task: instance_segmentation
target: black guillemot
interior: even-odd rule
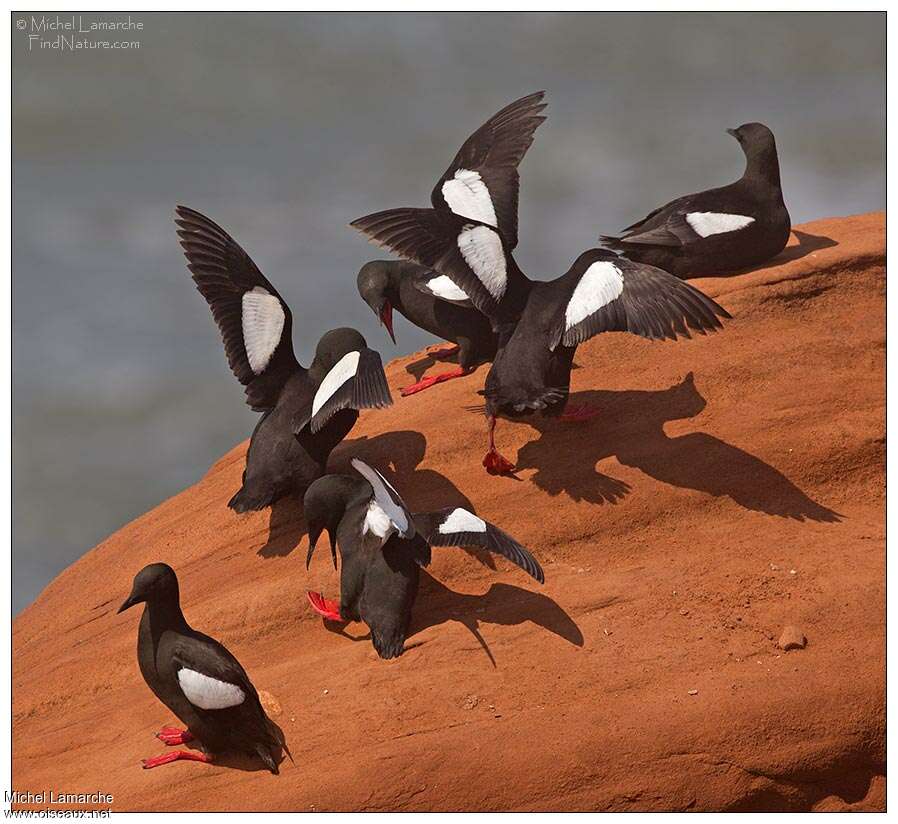
[[[231,371],[246,388],[246,402],[255,411],[264,412],[252,434],[241,488],[227,504],[237,512],[263,509],[287,494],[303,492],[310,482],[323,475],[330,452],[353,428],[360,409],[385,407],[392,403],[380,355],[368,347],[362,334],[351,328],[337,328],[322,335],[311,365],[307,370],[298,363],[292,347],[292,314],[286,303],[241,247],[222,228],[197,211],[179,205],[177,212],[178,235],[198,290],[208,302],[220,330]]]
[[[790,218],[783,199],[775,138],[769,128],[760,123],[748,123],[727,132],[737,139],[746,157],[746,168],[742,177],[730,185],[681,197],[655,210],[642,220],[630,226],[619,236],[602,236],[602,242],[633,260],[661,268],[682,278],[719,274],[756,265],[777,255],[786,245],[791,230]]]
[[[257,691],[237,659],[219,642],[189,627],[180,607],[178,579],[173,569],[165,563],[154,563],[143,568],[135,577],[131,593],[119,609],[120,613],[139,603],[145,604],[138,632],[137,654],[140,671],[153,693],[188,729],[165,727],[156,736],[166,745],[175,746],[195,741],[201,750],[177,750],[142,761],[147,769],[178,760],[211,762],[216,755],[234,752],[258,757],[272,773],[278,774],[278,759],[287,751],[282,731],[266,714],[261,705]]]
[[[419,567],[430,564],[432,546],[455,546],[478,547],[506,557],[542,584],[544,580],[543,570],[530,552],[503,531],[462,507],[452,506],[432,512],[412,514],[395,489],[380,472],[358,459],[352,459],[352,465],[360,476],[328,475],[315,481],[305,493],[304,509],[309,531],[308,567],[321,531],[328,531],[335,568],[337,547],[341,555],[340,603],[324,599],[319,593],[309,592],[309,601],[319,614],[332,621],[363,621],[370,629],[372,642],[379,656],[387,659],[399,656],[402,652],[419,583]]]

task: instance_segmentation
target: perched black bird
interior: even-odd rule
[[[642,220],[630,226],[619,236],[604,236],[600,239],[607,245],[623,253],[632,260],[656,266],[683,278],[723,273],[760,263],[777,255],[787,244],[791,227],[789,214],[783,200],[775,139],[770,129],[760,123],[748,123],[727,132],[737,139],[746,157],[746,170],[739,180],[727,186],[681,197],[655,210]]]
[[[329,454],[354,426],[360,409],[388,407],[392,402],[379,353],[368,348],[362,335],[352,328],[333,329],[320,338],[312,364],[307,370],[298,363],[292,347],[292,315],[288,306],[236,241],[210,219],[189,208],[177,206],[178,235],[198,290],[209,304],[220,330],[231,371],[246,388],[246,401],[253,410],[264,412],[252,434],[241,488],[227,504],[237,512],[263,509],[290,492],[303,492],[309,483],[324,474]]]
[[[517,246],[517,220],[519,189],[518,167],[533,141],[534,132],[543,121],[544,92],[536,92],[513,102],[494,115],[468,138],[434,188],[431,197],[434,208],[447,209],[462,216],[476,219],[500,229],[510,250]],[[365,265],[358,274],[358,285],[361,296],[375,312],[393,337],[391,309],[395,308],[415,325],[458,345],[459,366],[457,370],[428,377],[403,390],[403,395],[409,395],[440,382],[468,374],[480,363],[493,360],[498,342],[489,321],[474,309],[466,293],[447,276],[405,261],[375,261]],[[440,356],[455,354],[454,349],[443,351]]]
[[[541,411],[551,415],[561,415],[567,403],[572,362],[577,345],[600,332],[626,331],[652,339],[689,337],[689,328],[703,334],[721,327],[720,319],[729,313],[697,289],[662,270],[628,260],[606,250],[592,249],[580,254],[567,273],[549,282],[529,280],[516,264],[504,224],[482,219],[495,212],[490,169],[481,165],[471,199],[478,206],[463,215],[436,202],[433,209],[404,208],[388,210],[361,218],[351,223],[378,245],[449,277],[489,319],[498,337],[498,351],[486,379],[484,391],[489,430],[489,450],[482,463],[492,475],[511,472],[515,467],[496,451],[493,435],[498,413],[514,417]],[[593,413],[576,409],[565,417],[580,421]],[[460,167],[455,178],[468,180],[469,170]]]
[[[183,759],[208,762],[216,755],[233,752],[259,757],[271,773],[278,774],[278,758],[286,747],[282,731],[268,718],[260,703],[257,692],[244,669],[232,654],[219,642],[191,628],[180,609],[178,580],[172,568],[165,563],[154,563],[143,568],[135,577],[131,593],[119,609],[119,613],[139,603],[146,603],[139,627],[137,652],[140,671],[153,693],[187,727],[186,731],[166,726],[156,736],[170,747],[196,740],[202,748],[199,752],[178,750],[142,761],[145,769]]]
[[[427,566],[431,559],[431,546],[477,546],[506,557],[542,584],[544,580],[543,570],[530,553],[506,533],[463,508],[451,507],[428,513],[412,514],[394,488],[379,472],[358,459],[352,459],[352,466],[362,477],[329,475],[314,481],[305,494],[304,507],[309,533],[308,567],[321,531],[328,530],[335,569],[338,546],[342,562],[340,603],[329,601],[317,593],[309,592],[309,600],[318,613],[334,621],[362,621],[368,625],[374,647],[380,656],[387,659],[399,656],[402,652],[419,581],[419,566]]]
[[[408,261],[371,261],[362,267],[358,275],[358,292],[379,318],[395,342],[391,314],[394,308],[415,325],[457,345],[430,353],[433,358],[443,359],[457,354],[459,367],[454,370],[424,377],[414,384],[402,389],[402,396],[408,396],[441,382],[470,374],[479,364],[490,361],[495,357],[497,341],[488,318],[473,306],[465,294],[447,277]]]

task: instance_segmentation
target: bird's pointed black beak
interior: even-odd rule
[[[317,542],[323,530],[323,525],[315,524],[309,524],[309,547],[306,560],[306,567],[308,571],[316,546]]]
[[[321,534],[325,529],[325,525],[314,524],[309,526],[309,548],[307,553],[306,564],[308,570],[318,540]],[[327,530],[330,543],[332,558],[335,571],[337,568],[337,554],[336,539],[334,533],[328,528]]]
[[[138,601],[132,593],[122,604],[117,611],[117,614],[121,614],[121,613],[135,605]]]
[[[734,129],[728,128],[724,131],[730,135],[737,139],[737,141],[739,137],[737,131]]]

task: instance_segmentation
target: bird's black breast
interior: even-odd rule
[[[145,609],[138,629],[138,664],[145,681],[157,698],[166,706],[195,734],[199,734],[200,722],[195,710],[183,694],[177,679],[177,668],[170,654],[172,646],[177,640],[177,633],[169,628],[160,628],[153,625],[149,609]]]

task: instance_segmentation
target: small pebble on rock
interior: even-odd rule
[[[681,608],[678,613],[682,616],[688,616],[689,614],[689,610],[685,608]]]
[[[784,628],[778,641],[777,646],[783,650],[804,649],[808,641],[799,628],[793,625],[789,625]]]
[[[693,696],[698,694],[698,690],[696,689],[691,689],[693,690],[689,690],[688,693],[689,695]]]
[[[276,698],[270,693],[264,690],[258,690],[258,696],[259,700],[266,713],[270,716],[277,717],[283,712],[280,704]]]

